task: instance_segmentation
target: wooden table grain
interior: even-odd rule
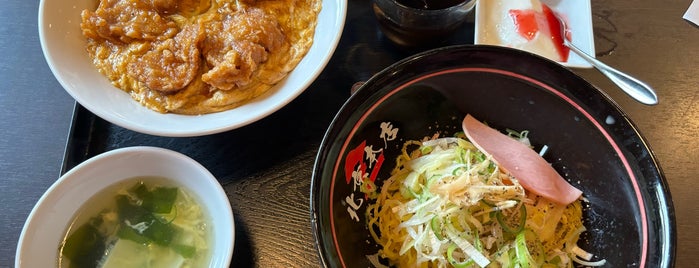
[[[207,166],[222,183],[232,204],[236,225],[236,239],[232,267],[320,267],[311,232],[309,202],[311,171],[324,131],[349,94],[350,85],[367,79],[373,74],[411,53],[397,50],[383,36],[372,16],[368,0],[348,0],[347,25],[336,53],[320,76],[303,94],[279,111],[253,124],[221,134],[190,138],[164,138],[135,133],[112,125],[78,109],[79,119],[73,122],[74,102],[53,77],[43,57],[39,42],[37,20],[39,1],[1,0],[0,11],[0,206],[0,267],[13,267],[20,231],[34,204],[63,171],[91,156],[106,150],[133,145],[152,145],[184,152]],[[661,102],[655,106],[646,106],[631,100],[595,69],[574,69],[577,73],[611,96],[636,125],[656,156],[668,181],[675,210],[677,233],[676,267],[692,267],[699,263],[699,226],[699,187],[696,182],[699,175],[699,45],[699,30],[681,18],[691,1],[667,0],[594,0],[592,6],[597,58],[645,81],[657,90]],[[473,22],[464,26],[463,35],[450,41],[454,43],[471,43]],[[81,127],[80,122],[94,123],[89,128]],[[85,135],[91,137],[89,141],[81,140]],[[78,133],[70,130],[86,130]]]

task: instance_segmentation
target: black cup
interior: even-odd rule
[[[399,46],[406,48],[417,48],[437,45],[443,42],[451,36],[463,23],[475,5],[476,0],[373,0],[373,9],[382,31],[391,41]]]

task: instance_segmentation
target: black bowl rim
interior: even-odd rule
[[[592,94],[598,95],[605,103],[606,107],[617,113],[626,122],[634,137],[639,140],[643,150],[647,152],[651,164],[656,172],[657,191],[650,193],[657,198],[656,203],[650,203],[643,198],[642,190],[650,191],[653,189],[641,189],[639,181],[632,169],[627,158],[612,137],[587,110],[582,107],[579,100],[572,99],[553,87],[525,75],[519,74],[513,71],[503,70],[494,71],[498,67],[451,67],[445,70],[420,74],[392,89],[377,102],[385,99],[406,86],[430,76],[467,69],[498,73],[506,73],[534,84],[547,90],[571,105],[585,116],[603,135],[617,153],[630,177],[639,208],[642,220],[641,224],[642,234],[641,259],[639,263],[648,266],[649,236],[650,232],[659,237],[661,245],[659,251],[664,257],[659,259],[658,267],[674,267],[676,252],[676,225],[674,209],[667,181],[654,153],[648,142],[625,112],[604,92],[570,70],[550,60],[528,52],[504,47],[485,45],[472,45],[468,44],[443,47],[422,52],[408,57],[393,64],[377,73],[368,80],[345,102],[331,122],[323,138],[316,157],[312,174],[310,193],[310,209],[311,223],[317,252],[324,267],[329,267],[328,253],[321,236],[322,227],[319,221],[319,210],[320,182],[321,171],[326,161],[327,149],[336,137],[332,135],[334,129],[343,127],[341,120],[354,113],[352,107],[364,102],[366,97],[376,93],[371,91],[372,86],[390,80],[392,76],[397,74],[406,65],[410,65],[437,54],[453,52],[472,52],[485,51],[522,56],[526,55],[545,64],[557,66],[565,75],[577,78],[583,86],[592,90]],[[651,215],[658,218],[662,226],[659,230],[649,229],[650,215],[646,211],[651,207],[655,207],[657,214]],[[366,111],[362,111],[365,115],[369,113],[376,107],[376,102]],[[344,148],[349,140],[343,140]],[[333,250],[337,251],[337,247],[333,244]],[[345,266],[340,255],[342,266]],[[332,200],[332,190],[329,198]],[[331,229],[333,224],[331,219]]]

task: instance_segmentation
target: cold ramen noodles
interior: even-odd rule
[[[211,225],[209,217],[193,196],[183,189],[169,183],[165,178],[153,177],[137,177],[107,188],[96,195],[81,208],[69,227],[59,248],[59,267],[175,267],[208,267],[211,259]]]
[[[321,0],[280,0],[276,1],[246,0],[101,0],[96,10],[83,10],[82,15],[81,31],[87,39],[87,51],[96,67],[117,87],[129,93],[134,100],[151,109],[162,113],[199,114],[211,113],[235,108],[266,92],[295,68],[312,45],[317,18],[321,8]]]
[[[545,169],[553,169],[531,148],[526,132],[509,131],[507,136],[467,116],[463,123],[464,131],[452,137],[434,137],[419,141],[406,141],[396,161],[396,167],[379,188],[372,185],[362,187],[373,202],[366,209],[366,224],[372,238],[381,247],[376,255],[368,256],[376,267],[387,265],[398,267],[549,267],[600,266],[605,264],[605,260],[593,261],[594,255],[577,246],[580,235],[584,231],[581,192],[554,173],[548,173]],[[388,262],[380,263],[379,258]]]

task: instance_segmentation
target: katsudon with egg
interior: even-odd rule
[[[192,114],[205,114],[233,109],[265,93],[294,69],[311,47],[322,0],[100,0],[95,10],[82,10],[81,32],[87,39],[87,51],[97,69],[109,79],[113,85],[130,94],[132,98],[150,109],[163,113]]]

